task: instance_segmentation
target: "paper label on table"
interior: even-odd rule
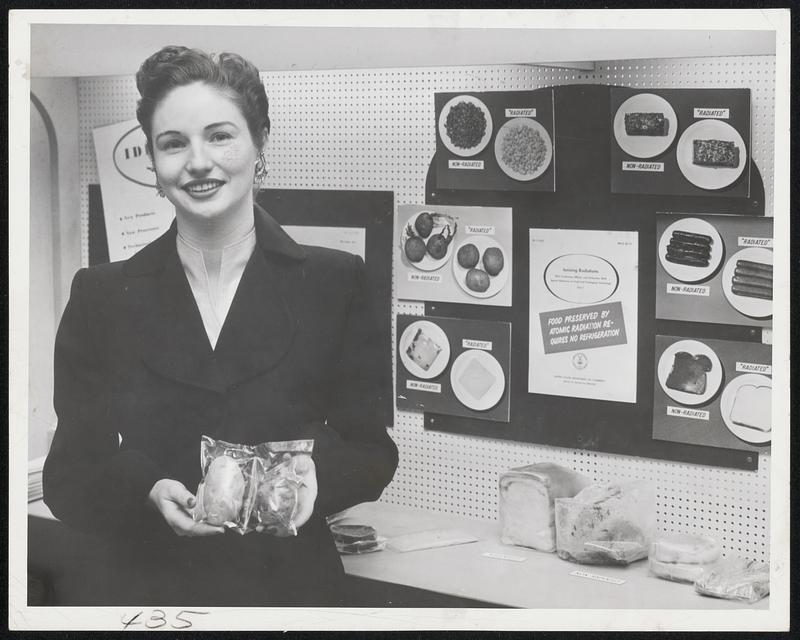
[[[404,552],[449,546],[477,542],[477,538],[460,530],[454,529],[443,529],[418,532],[397,536],[389,540],[388,545],[395,550],[400,552]]]
[[[607,583],[618,585],[624,584],[627,581],[623,579],[609,577],[580,570],[571,571],[570,575]]]
[[[437,383],[426,382],[414,380],[407,380],[406,386],[408,389],[436,393],[441,393],[441,385]]]
[[[657,172],[664,172],[664,162],[651,162],[629,161],[623,161],[622,166],[623,171]]]
[[[517,562],[521,562],[526,560],[526,558],[521,556],[517,556],[500,553],[490,552],[486,552],[481,555],[488,558],[497,559]]]
[[[710,416],[709,412],[704,410],[692,409],[681,407],[667,406],[667,415],[675,417],[689,418],[699,420],[709,421]]]
[[[481,225],[469,224],[465,227],[467,235],[495,235],[495,227],[492,225]]]
[[[772,249],[773,247],[773,238],[763,237],[739,236],[738,239],[738,246],[743,247],[762,247]]]
[[[448,163],[449,169],[462,169],[483,170],[484,166],[484,162],[481,160],[459,160],[451,159]]]
[[[442,282],[442,276],[437,273],[426,273],[408,272],[408,282],[422,283],[439,284]]]
[[[522,117],[528,117],[535,118],[537,113],[536,108],[505,108],[505,117],[509,118]]]
[[[766,375],[772,375],[772,370],[771,365],[753,363],[741,362],[736,361],[736,371],[740,373],[756,373]]]
[[[694,118],[703,119],[711,118],[712,119],[729,119],[729,108],[694,108]]]
[[[465,349],[476,349],[488,351],[492,351],[492,346],[493,346],[491,341],[485,341],[469,339],[462,339],[462,347]]]
[[[710,292],[710,287],[708,286],[667,283],[667,293],[670,294],[688,295],[701,296],[709,296]]]

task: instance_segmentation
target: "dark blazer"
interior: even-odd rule
[[[94,576],[105,601],[212,605],[335,604],[342,567],[323,517],[359,502],[377,500],[397,466],[397,449],[386,432],[392,373],[382,366],[388,346],[367,290],[363,260],[348,253],[296,244],[265,211],[255,208],[257,246],[245,270],[214,351],[210,345],[175,247],[176,226],[128,260],[80,270],[76,275],[56,339],[54,401],[59,423],[43,473],[44,500],[59,520],[106,539],[113,559]],[[319,489],[313,517],[296,538],[276,538],[254,533],[243,536],[230,532],[209,538],[179,538],[145,502],[150,489],[159,478],[176,478],[194,493],[200,478],[200,439],[203,434],[239,444],[312,437]]]

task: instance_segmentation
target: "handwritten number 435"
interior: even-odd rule
[[[209,612],[203,611],[180,610],[171,620],[166,612],[160,609],[153,609],[150,613],[150,617],[145,617],[145,611],[140,611],[130,616],[122,615],[121,621],[124,630],[134,625],[144,624],[148,629],[156,629],[164,626],[168,624],[172,629],[186,629],[192,627],[191,615],[205,615]]]

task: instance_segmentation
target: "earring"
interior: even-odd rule
[[[263,152],[261,152],[257,161],[255,167],[254,181],[256,185],[260,187],[263,182],[266,178],[268,174],[269,170],[269,166],[266,162],[265,157]]]
[[[164,198],[166,197],[163,189],[160,184],[156,181],[156,192],[159,197]]]

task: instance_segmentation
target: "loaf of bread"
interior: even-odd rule
[[[556,544],[554,502],[556,498],[570,498],[590,484],[590,480],[585,476],[565,467],[549,462],[543,462],[511,469],[500,476],[500,489],[499,512],[501,527],[501,539],[503,543],[528,547],[547,552],[555,552]]]

